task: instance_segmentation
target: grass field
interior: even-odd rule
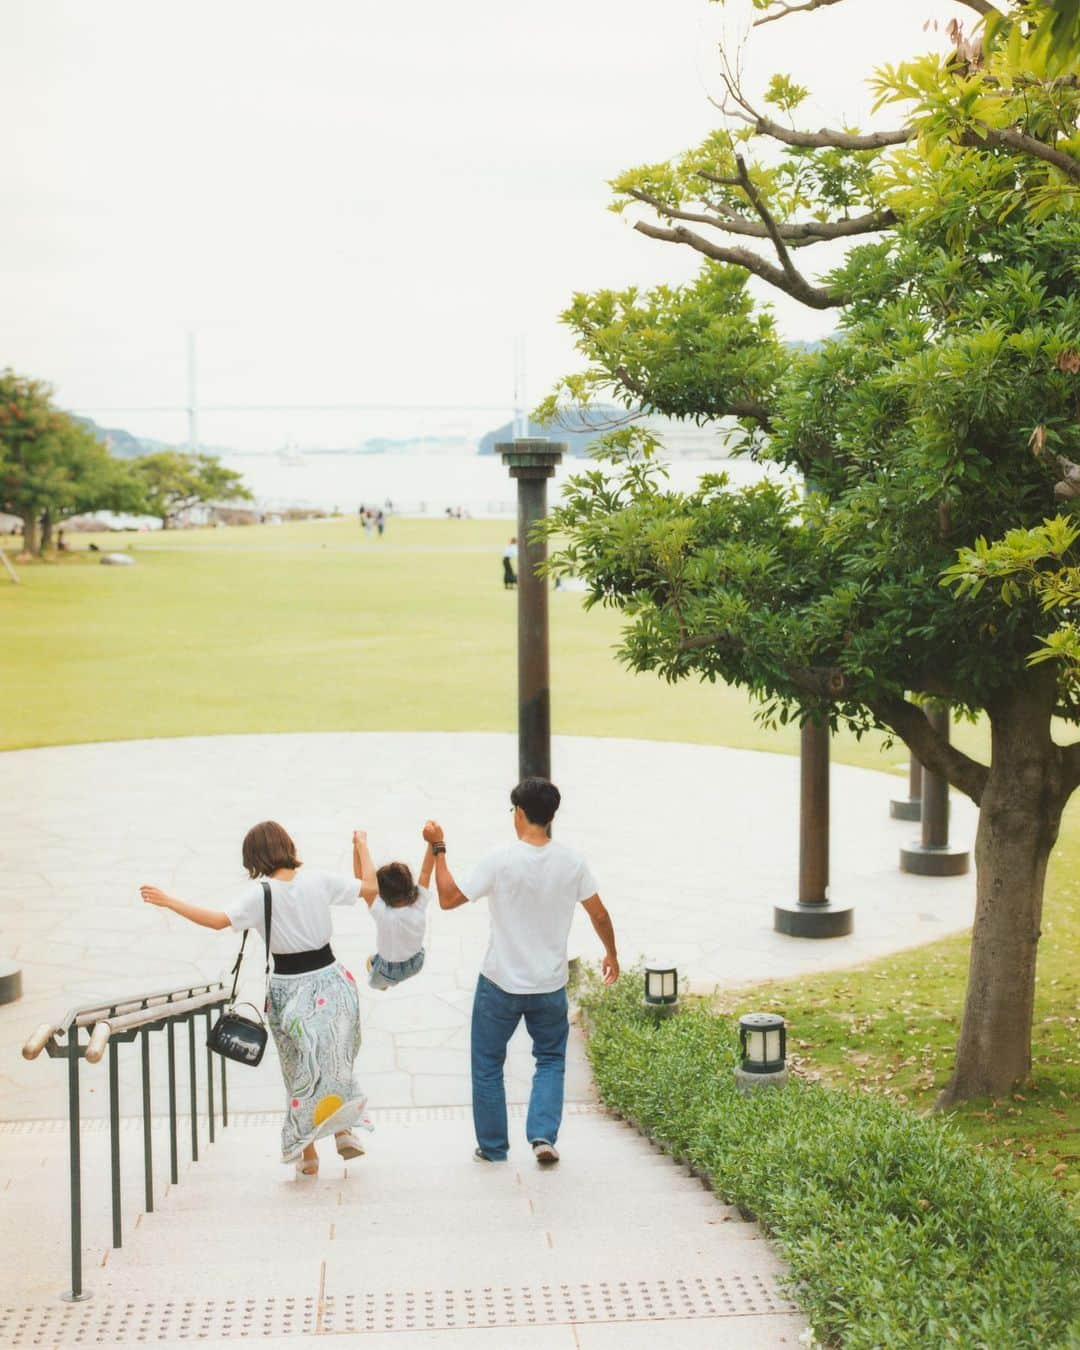
[[[104,548],[131,548],[136,567],[100,567],[97,556],[78,551],[55,563],[21,566],[19,587],[0,574],[0,749],[85,741],[223,733],[334,730],[513,730],[516,715],[515,598],[502,589],[500,556],[509,522],[392,520],[385,538],[364,537],[354,520],[108,537],[96,541]],[[767,996],[791,1017],[793,1046],[805,1070],[904,1095],[914,1106],[928,1105],[945,1076],[957,1029],[965,972],[966,939],[950,939],[911,955],[885,959],[864,970],[772,987]],[[1075,1193],[1080,1174],[1080,800],[1073,800],[1051,867],[1042,945],[1033,1086],[1008,1103],[980,1103],[960,1118],[978,1144],[1007,1150]],[[578,593],[551,596],[553,721],[557,733],[692,741],[795,753],[798,731],[767,732],[755,724],[747,697],[725,687],[691,684],[670,687],[650,676],[632,676],[612,659],[619,617],[607,612],[584,613]],[[839,761],[896,771],[907,760],[904,746],[883,751],[879,739],[838,736],[833,751]],[[955,737],[966,748],[985,755],[984,729],[961,726]],[[70,536],[80,551],[89,537]]]

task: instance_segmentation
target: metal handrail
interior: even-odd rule
[[[22,1048],[24,1058],[34,1060],[45,1050],[51,1058],[66,1058],[68,1065],[68,1087],[71,1217],[71,1289],[61,1297],[68,1301],[81,1301],[91,1296],[82,1288],[82,1248],[79,1059],[97,1063],[108,1053],[113,1248],[122,1246],[119,1120],[119,1046],[139,1038],[141,1048],[144,1173],[146,1212],[153,1212],[154,1198],[151,1122],[150,1035],[164,1029],[167,1043],[171,1183],[179,1181],[175,1029],[178,1023],[187,1022],[192,1161],[197,1161],[199,1140],[197,1088],[196,1019],[205,1015],[208,1036],[214,1010],[228,1003],[232,993],[220,980],[71,1008],[59,1022],[41,1024],[27,1039]],[[208,1141],[215,1141],[215,1100],[212,1050],[206,1045],[206,1077]],[[221,1125],[228,1126],[226,1059],[220,1057]]]
[[[22,1052],[24,1058],[31,1060],[39,1055],[50,1038],[66,1034],[72,1024],[82,1027],[90,1026],[99,1020],[106,1020],[128,1009],[145,1008],[151,1004],[167,1003],[181,996],[186,997],[204,991],[208,992],[220,987],[220,982],[215,982],[133,996],[109,1003],[98,1002],[70,1009],[59,1022],[42,1024],[31,1035],[24,1044]]]

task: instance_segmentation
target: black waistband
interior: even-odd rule
[[[282,953],[273,955],[274,972],[280,974],[298,974],[312,972],[334,964],[336,959],[329,944],[319,949],[296,953]]]

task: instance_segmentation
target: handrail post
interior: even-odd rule
[[[120,1046],[116,1040],[109,1040],[109,1116],[110,1138],[110,1170],[112,1213],[112,1246],[119,1249],[122,1244],[121,1191],[120,1167],[118,1051]]]
[[[82,1261],[81,1240],[82,1236],[79,1071],[78,1029],[73,1020],[67,1027],[69,1122],[71,1288],[61,1296],[65,1301],[76,1302],[88,1300],[92,1295],[82,1290]]]
[[[198,1161],[197,1083],[196,1068],[196,1016],[192,1014],[188,1016],[189,1040],[189,1101],[191,1116],[191,1153],[192,1161]]]
[[[142,1095],[144,1162],[145,1208],[147,1213],[152,1213],[154,1209],[153,1179],[152,1134],[150,1063],[150,1028],[144,1027],[140,1033],[141,1045]]]
[[[167,1027],[168,1086],[170,1129],[170,1177],[172,1185],[178,1183],[178,1162],[177,1095],[175,1053],[175,1023],[169,1020]]]
[[[211,1010],[207,1008],[206,1017],[207,1041],[206,1046],[206,1066],[208,1117],[208,1143],[215,1142],[214,1098],[213,1055],[209,1041],[211,1026]]]

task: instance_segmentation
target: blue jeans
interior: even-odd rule
[[[388,962],[378,953],[372,957],[368,983],[372,989],[383,990],[399,984],[417,974],[423,967],[425,959],[425,950],[421,949],[411,957],[402,962]]]
[[[523,1016],[532,1042],[535,1067],[525,1130],[529,1142],[541,1139],[556,1144],[563,1108],[566,1049],[569,1033],[567,989],[547,993],[517,995],[508,993],[480,974],[473,1004],[471,1035],[472,1094],[475,1131],[479,1148],[490,1159],[500,1161],[506,1159],[509,1147],[504,1071],[507,1045]]]

